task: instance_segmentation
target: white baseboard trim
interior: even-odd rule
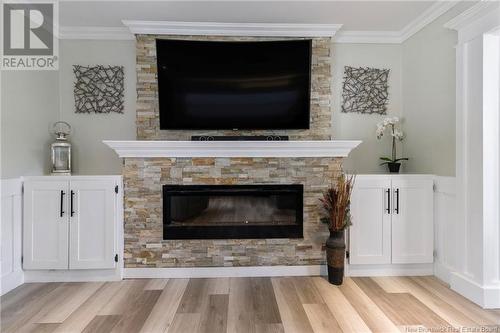
[[[450,273],[450,285],[451,289],[457,292],[480,306],[487,309],[493,309],[500,308],[500,284],[498,284],[487,286],[482,286],[476,282],[461,274],[456,272]]]
[[[124,268],[124,278],[203,278],[226,277],[265,277],[288,276],[318,276],[327,274],[327,270],[326,265],[309,265],[305,266],[260,266],[238,267],[197,267],[175,268]],[[345,270],[346,276],[420,276],[433,275],[433,264],[408,264],[406,265],[347,265]]]
[[[32,282],[84,282],[107,281],[120,281],[122,277],[119,270],[112,269],[108,270],[24,270],[24,279],[25,283]]]
[[[424,276],[433,275],[434,269],[432,262],[428,264],[398,264],[376,265],[350,265],[346,266],[345,276],[358,277],[383,276]]]
[[[259,266],[237,267],[192,267],[170,268],[124,268],[124,278],[204,278],[227,277],[265,277],[288,276],[317,276],[326,274],[326,265],[309,265],[305,266]]]
[[[452,268],[440,262],[435,261],[434,266],[434,275],[445,283],[450,284]]]
[[[24,275],[23,271],[16,271],[2,277],[1,280],[1,286],[0,284],[1,290],[0,295],[3,295],[16,288],[24,283]]]

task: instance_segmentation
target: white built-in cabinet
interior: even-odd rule
[[[351,212],[353,223],[349,230],[349,263],[354,265],[363,264],[410,264],[433,263],[433,176],[421,175],[358,175],[355,180],[355,184],[351,200]]]
[[[27,177],[24,181],[23,268],[27,270],[108,269],[115,269],[118,256],[117,245],[117,228],[120,214],[121,176],[47,176],[45,177]]]

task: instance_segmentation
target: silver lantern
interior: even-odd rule
[[[51,144],[51,153],[52,175],[71,175],[71,145],[68,141],[68,137],[71,132],[71,127],[67,122],[59,121],[53,124],[52,131],[56,138],[55,142]]]

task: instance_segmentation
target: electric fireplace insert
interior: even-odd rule
[[[289,185],[163,185],[163,238],[167,240],[172,239],[237,239],[260,238],[303,238],[303,185],[297,184]]]

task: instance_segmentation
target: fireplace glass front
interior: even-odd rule
[[[164,239],[231,239],[254,238],[302,238],[303,210],[303,185],[294,184],[290,185],[163,185],[163,203]]]

